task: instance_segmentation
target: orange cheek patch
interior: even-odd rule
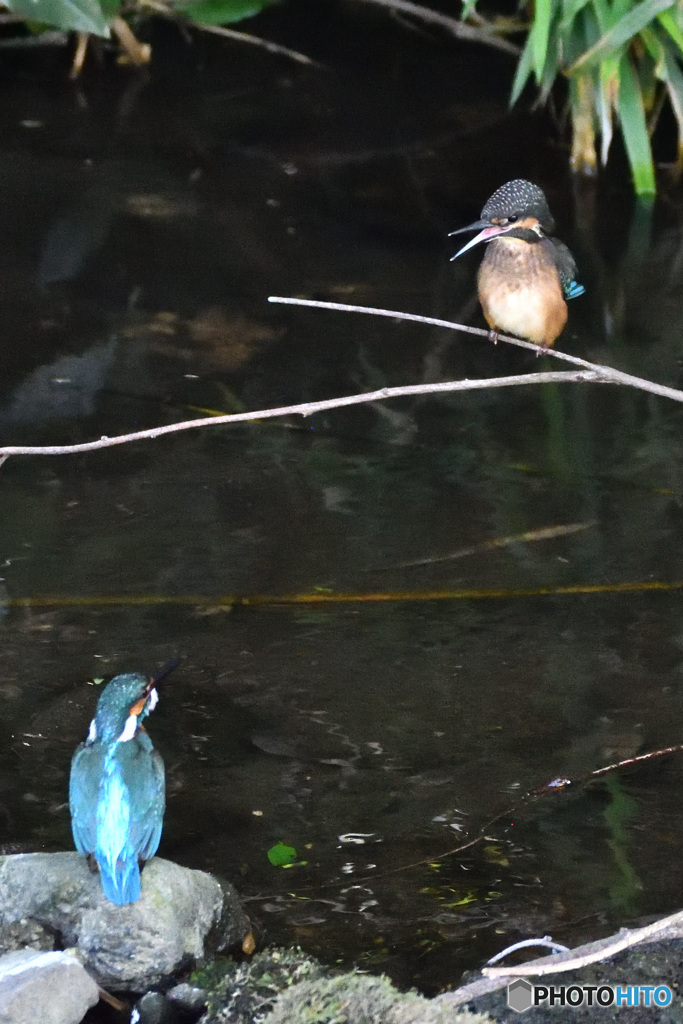
[[[131,707],[130,714],[135,716],[139,716],[143,710],[147,701],[147,697],[144,697]]]

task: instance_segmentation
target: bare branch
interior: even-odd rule
[[[268,40],[222,26],[207,24],[192,20],[188,23],[193,27],[204,32],[216,34],[233,40],[262,48],[270,53],[286,57],[298,63],[321,68],[320,64],[304,54]]]
[[[498,340],[562,360],[582,368],[576,371],[539,372],[501,377],[382,388],[376,391],[320,401],[242,413],[198,418],[112,437],[104,436],[96,441],[70,445],[32,446],[0,446],[0,467],[10,455],[59,455],[83,453],[141,440],[151,440],[165,435],[203,427],[256,421],[293,415],[307,416],[331,409],[415,395],[446,393],[543,383],[593,383],[626,385],[677,401],[683,402],[683,391],[668,387],[552,349],[540,350],[538,346],[515,338],[500,335]],[[295,298],[269,297],[268,302],[312,307],[344,312],[359,313],[426,324],[488,337],[488,331],[436,318],[383,309]]]
[[[168,434],[211,426],[242,422],[250,422],[293,415],[307,416],[331,409],[413,395],[462,391],[548,382],[600,382],[600,376],[592,372],[571,372],[556,371],[474,380],[469,380],[385,388],[372,392],[313,402],[243,413],[198,418],[112,437],[104,436],[96,441],[70,445],[36,446],[0,446],[0,466],[7,457],[14,455],[66,455],[98,450],[136,441],[154,439]]]
[[[497,340],[533,351],[538,355],[544,354],[598,373],[601,383],[624,384],[680,402],[683,402],[683,391],[655,383],[600,364],[597,364],[555,349],[543,349],[532,343],[516,338],[499,334]],[[488,338],[490,333],[484,329],[471,327],[436,318],[377,308],[288,297],[270,296],[268,301],[273,303],[304,306],[347,312],[353,312],[410,321],[478,335]]]
[[[571,970],[576,970],[588,964],[605,960],[619,952],[636,945],[672,938],[680,939],[683,932],[683,914],[678,912],[640,929],[623,929],[618,934],[577,947],[569,952],[541,958],[531,962],[509,968],[484,968],[482,977],[459,988],[436,997],[434,1001],[438,1004],[446,1004],[454,1008],[507,986],[512,977],[525,975],[534,977]]]
[[[500,37],[492,31],[474,27],[455,18],[450,17],[432,9],[406,0],[363,0],[363,2],[372,3],[415,18],[429,24],[437,25],[456,37],[471,42],[482,43],[507,52],[515,56],[519,56],[521,48]]]
[[[306,55],[270,41],[250,34],[227,28],[223,26],[205,24],[191,19],[191,9],[186,9],[186,19],[180,19],[181,23],[205,32],[216,34],[233,40],[262,48],[271,53],[287,57],[299,63],[318,67],[322,66]],[[180,21],[174,12],[172,6],[160,0],[141,0],[141,6],[148,8],[176,23]]]
[[[683,920],[683,912],[677,912],[638,929],[624,929],[620,934],[565,953],[557,954],[551,957],[544,957],[530,963],[505,967],[485,967],[482,972],[485,976],[493,978],[507,976],[537,976],[577,970],[592,963],[603,961],[630,947],[660,938],[662,933],[675,927],[680,936],[680,927]]]

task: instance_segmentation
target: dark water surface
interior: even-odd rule
[[[579,777],[613,760],[681,741],[683,638],[680,590],[553,595],[556,587],[683,581],[682,437],[679,405],[623,388],[546,385],[364,406],[313,417],[208,429],[85,456],[9,459],[0,472],[1,647],[0,843],[7,849],[57,850],[72,847],[66,798],[70,755],[86,731],[98,693],[86,680],[155,667],[177,653],[183,657],[149,726],[168,768],[168,807],[160,854],[231,878],[244,895],[262,941],[295,942],[328,961],[355,962],[434,992],[512,940],[548,933],[569,944],[680,906],[681,760],[674,757],[556,798],[520,804],[524,793],[558,776]],[[190,46],[161,29],[150,74],[94,67],[79,85],[69,84],[59,58],[2,65],[0,431],[3,444],[82,441],[217,411],[253,410],[402,384],[533,371],[550,366],[521,351],[463,335],[371,318],[267,305],[268,294],[296,294],[481,322],[473,297],[477,252],[450,266],[446,232],[473,219],[492,190],[510,177],[531,177],[545,187],[562,236],[576,253],[587,295],[573,304],[562,349],[680,387],[683,271],[680,201],[674,192],[654,210],[634,209],[626,178],[613,171],[598,194],[574,193],[549,122],[506,113],[507,57],[426,38],[346,9],[298,32],[291,10],[260,22],[261,33],[308,52],[324,66],[306,69],[262,52],[197,40]],[[272,605],[264,597],[403,594],[392,601]],[[486,547],[487,542],[574,523],[585,528],[561,536]],[[272,868],[265,852],[279,840],[295,846],[304,865]],[[425,592],[481,589],[479,599],[425,600]],[[487,838],[459,855],[442,855],[483,831]],[[230,612],[228,595],[261,599]]]

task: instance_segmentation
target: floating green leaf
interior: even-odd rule
[[[297,861],[297,853],[296,849],[282,842],[278,842],[266,852],[268,859],[273,866],[280,867],[288,866]]]

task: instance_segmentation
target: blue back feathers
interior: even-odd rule
[[[145,676],[117,676],[102,693],[88,739],[78,747],[72,760],[69,795],[74,842],[80,854],[93,854],[99,866],[103,893],[113,904],[122,905],[137,901],[141,895],[139,861],[149,859],[157,851],[162,831],[165,796],[164,766],[149,737],[139,723],[152,708],[156,700]],[[140,703],[148,698],[140,710]]]

